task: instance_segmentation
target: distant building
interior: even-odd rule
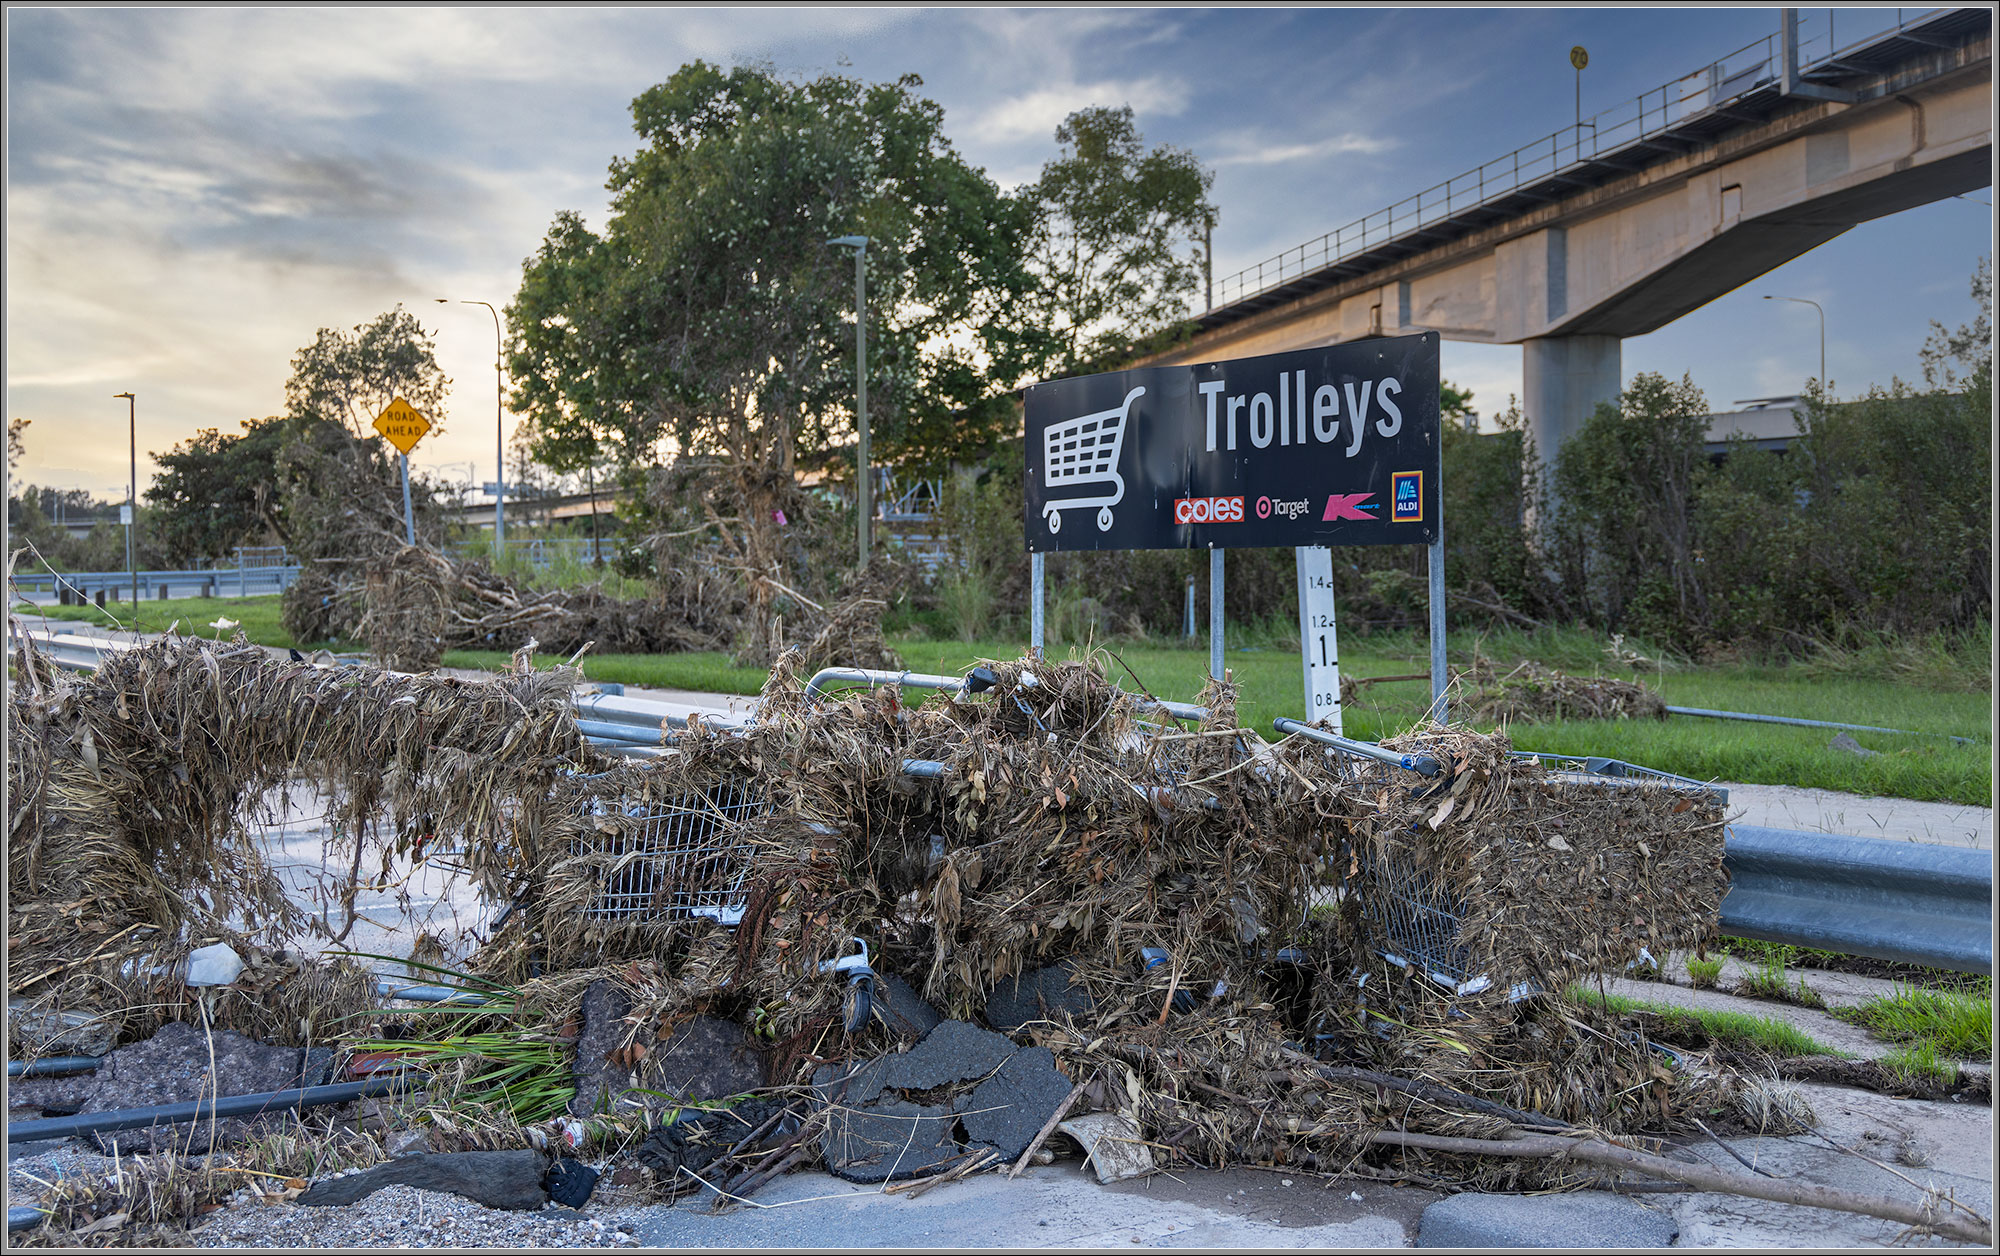
[[[1737,411],[1710,415],[1704,451],[1712,457],[1726,453],[1731,439],[1748,439],[1760,450],[1783,452],[1799,433],[1798,416],[1804,407],[1804,399],[1797,395],[1739,401],[1734,404],[1744,408]]]

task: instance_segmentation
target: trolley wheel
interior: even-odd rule
[[[1100,507],[1096,518],[1099,531],[1108,531],[1112,526],[1114,517],[1109,507]]]
[[[843,1023],[845,1031],[850,1035],[860,1032],[867,1024],[873,1014],[873,979],[869,976],[857,976],[849,981],[844,992],[843,1003]]]
[[[1047,520],[1049,530],[1052,534],[1060,532],[1061,522],[1061,518],[1060,511],[1049,511]]]

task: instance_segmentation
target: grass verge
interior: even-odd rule
[[[1706,1009],[1692,1009],[1655,1004],[1623,996],[1606,994],[1573,984],[1567,993],[1572,1000],[1597,1004],[1619,1015],[1638,1016],[1650,1022],[1647,1032],[1662,1041],[1698,1047],[1713,1044],[1739,1050],[1751,1050],[1782,1057],[1840,1054],[1795,1026],[1781,1020],[1744,1013]]]
[[[1953,991],[1901,986],[1891,993],[1833,1013],[1838,1018],[1863,1027],[1879,1037],[1894,1042],[1912,1044],[1912,1049],[1950,1058],[1990,1061],[1992,1054],[1993,1012],[1990,980],[1982,991]]]

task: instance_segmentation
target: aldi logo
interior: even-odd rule
[[[1391,522],[1422,522],[1423,515],[1422,471],[1400,471],[1391,474]]]

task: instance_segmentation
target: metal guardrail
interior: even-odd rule
[[[1726,107],[1776,83],[1783,67],[1781,35],[1775,31],[1689,74],[1650,90],[1401,201],[1217,281],[1213,310],[1247,300],[1305,275],[1495,202],[1589,163],[1639,147],[1701,115],[1726,114]],[[1842,45],[1836,44],[1840,18],[1846,17],[1849,32],[1872,21],[1862,10],[1801,10],[1798,54],[1801,77],[1846,72],[1842,59],[1952,11],[1951,9],[1895,10],[1895,22]]]
[[[1992,975],[1993,853],[1963,848],[1743,826],[1730,828],[1725,853],[1733,884],[1721,907],[1722,929],[1732,935],[1981,975]]]
[[[196,588],[217,595],[281,592],[296,580],[302,568],[296,565],[231,568],[143,570],[135,573],[143,599],[164,590]],[[117,594],[130,588],[135,576],[129,571],[55,572],[16,572],[11,581],[21,592],[56,593],[65,588],[85,601],[98,590]]]

